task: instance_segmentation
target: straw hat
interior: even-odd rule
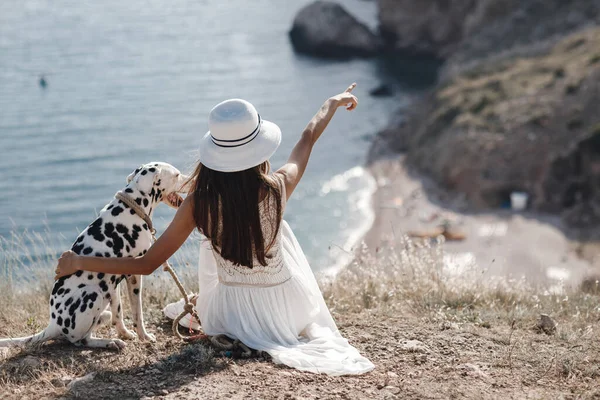
[[[252,104],[244,100],[238,99],[229,99],[218,104],[210,111],[208,122],[209,130],[200,141],[200,162],[207,167],[217,171],[228,172],[242,171],[256,166],[269,159],[277,149],[281,141],[281,130],[276,124],[262,119]]]

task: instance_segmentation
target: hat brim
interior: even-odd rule
[[[259,134],[251,141],[239,147],[222,147],[215,144],[211,138],[210,132],[207,132],[201,140],[200,147],[200,162],[207,167],[214,170],[224,172],[233,172],[240,171],[252,168],[266,161],[275,153],[281,142],[281,130],[277,125],[267,120],[263,120]]]

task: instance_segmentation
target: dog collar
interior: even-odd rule
[[[140,205],[138,205],[132,197],[125,193],[120,191],[115,194],[115,198],[121,201],[132,209],[133,209],[136,214],[141,218],[142,218],[147,225],[151,233],[154,234],[156,233],[151,220],[147,213],[142,209]]]

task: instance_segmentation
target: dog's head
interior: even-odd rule
[[[127,177],[127,182],[130,187],[134,185],[136,189],[144,195],[148,196],[150,202],[155,203],[161,201],[174,208],[178,208],[183,201],[182,197],[177,193],[187,191],[184,187],[188,177],[180,173],[178,169],[167,163],[161,162],[152,162],[140,166]]]

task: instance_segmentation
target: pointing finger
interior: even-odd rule
[[[352,83],[345,91],[345,92],[350,93],[355,88],[357,84],[356,83]]]

